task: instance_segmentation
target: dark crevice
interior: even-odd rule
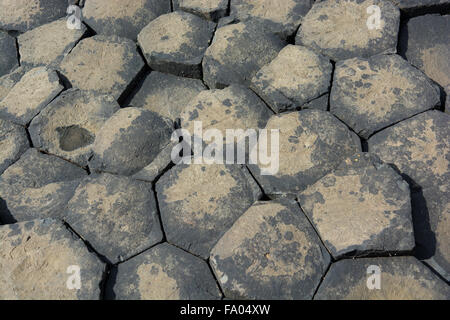
[[[245,168],[248,172],[250,176],[255,182],[259,188],[262,194],[260,199],[258,200],[261,201],[270,201],[271,199],[266,193],[263,188],[262,186],[256,178],[255,176],[248,167],[248,165],[245,165]]]
[[[450,4],[448,3],[441,3],[443,4],[438,4],[420,7],[416,8],[404,9],[400,9],[401,15],[409,18],[414,17],[420,16],[428,14],[433,14],[448,15],[450,11]]]
[[[330,81],[329,88],[328,92],[329,92],[328,100],[327,111],[331,112],[331,93],[334,80],[335,73],[336,69],[336,64],[334,61],[330,60],[330,61],[332,65],[332,69]]]
[[[161,231],[162,231],[162,242],[166,242],[167,240],[166,233],[164,229],[161,212],[159,203],[158,196],[156,190],[156,185],[154,182],[152,185],[152,191],[154,195],[156,207],[157,214],[159,219]]]
[[[263,103],[273,114],[277,114],[278,113],[274,111],[266,102],[256,91],[249,87],[246,89],[248,89],[254,93]],[[284,110],[283,112],[290,111],[295,111],[293,110]],[[278,112],[281,113],[282,113],[282,112]]]
[[[17,55],[18,66],[20,67],[21,65],[21,60],[20,49],[18,39],[17,37],[13,38],[15,39],[15,43]]]
[[[146,62],[146,61],[140,48],[138,47],[137,46],[137,51],[143,60],[144,64],[144,65],[134,78],[127,86],[120,96],[117,100],[118,104],[122,107],[126,106],[131,100],[137,92],[137,91],[141,87],[139,87],[150,72],[150,69]]]
[[[313,294],[312,299],[313,300],[314,300],[317,293],[323,282],[331,267],[332,263],[329,263],[327,267],[318,284]]]
[[[46,155],[53,156],[70,163],[75,166],[79,167],[88,172],[90,172],[90,170],[88,170],[87,166],[82,166],[79,164],[71,160],[67,159],[63,157],[49,152],[45,150],[43,150],[39,148],[34,148],[37,150],[41,153]]]
[[[211,273],[218,287],[221,294],[221,299],[225,298],[225,295],[220,283],[217,278],[215,273],[214,272],[210,262],[210,261],[209,257],[206,262]]]

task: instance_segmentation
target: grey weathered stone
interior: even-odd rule
[[[57,66],[62,60],[73,48],[86,32],[86,27],[82,24],[80,29],[71,29],[67,28],[67,19],[64,18],[38,27],[22,34],[17,37],[19,48],[21,65],[30,66],[52,65]]]
[[[197,15],[203,18],[208,20],[217,21],[226,15],[228,10],[228,0],[178,0],[178,9],[192,13]]]
[[[317,293],[314,299],[321,300],[436,300],[446,300],[450,299],[450,290],[448,286],[422,264],[413,257],[384,257],[382,258],[348,259],[336,262],[330,268],[319,288]],[[373,267],[378,267],[380,271],[380,289],[372,288],[367,284],[377,285],[375,278],[379,275],[373,272],[377,269]]]
[[[423,188],[443,185],[450,180],[450,173],[449,169],[450,157],[450,144],[448,138],[450,134],[450,115],[439,111],[432,110],[418,115],[401,122],[378,133],[370,138],[368,142],[369,146],[369,151],[378,155],[384,162],[394,164],[399,170],[403,174],[409,178],[413,184],[416,184]]]
[[[84,90],[90,90],[102,94],[109,94],[118,99],[144,66],[144,62],[137,52],[136,44],[131,40],[114,36],[109,37],[99,35],[82,40],[65,58],[60,65],[61,73],[65,76],[72,86]]]
[[[107,4],[102,0],[88,0],[83,9],[83,21],[93,29],[98,34],[102,34],[110,36],[115,35],[136,40],[138,33],[151,21],[159,16],[170,12],[170,0],[144,0],[140,1],[132,0],[109,0]]]
[[[194,98],[200,92],[207,89],[203,84],[201,80],[195,79],[178,77],[173,75],[153,71],[150,75],[146,77],[138,91],[129,104],[134,107],[142,107],[146,109],[157,113],[174,121],[179,118],[182,111],[186,106],[190,100]]]
[[[83,242],[60,222],[52,219],[43,219],[9,225],[0,226],[0,240],[2,244],[0,248],[0,282],[2,286],[0,293],[0,299],[5,300],[95,300],[102,298],[100,290],[105,266],[93,253],[89,251]],[[79,289],[69,287],[68,284],[77,285],[75,281],[71,281],[76,274],[78,266],[81,286]]]
[[[0,77],[11,72],[11,71],[19,66],[17,55],[16,40],[5,32],[0,31],[0,53],[1,51],[0,60]]]
[[[0,143],[1,147],[0,154],[0,175],[23,154],[29,147],[29,143],[26,131],[23,127],[4,120],[0,119]]]
[[[21,31],[22,32],[29,30],[57,19],[65,16],[68,5],[67,0],[0,0],[0,29],[7,30]]]
[[[121,300],[199,300],[221,299],[221,294],[206,262],[184,251],[166,243],[158,245],[143,253],[119,265],[115,284],[113,290],[116,299]]]
[[[135,255],[161,241],[163,237],[157,212],[155,199],[150,184],[134,180],[128,177],[123,177],[107,174],[88,176],[81,182],[67,206],[67,213],[63,219],[84,239],[89,242],[98,253],[104,256],[112,263],[116,263]]]
[[[330,262],[330,257],[314,230],[295,201],[284,201],[257,202],[244,213],[216,244],[211,253],[210,261],[214,272],[227,298],[238,299],[311,299]]]
[[[153,112],[139,108],[130,107],[121,109],[108,119],[96,135],[94,143],[92,147],[93,152],[93,156],[89,163],[89,167],[95,170],[124,175],[132,175],[151,163],[163,148],[169,143],[173,128],[170,122]]]
[[[327,92],[330,84],[333,67],[329,59],[321,55],[315,53],[311,50],[302,46],[289,45],[282,49],[276,58],[258,72],[252,80],[251,87],[275,112],[279,112],[299,107]]]
[[[162,221],[168,242],[176,245],[194,254],[207,258],[211,249],[220,237],[227,231],[243,212],[249,208],[261,195],[259,188],[246,170],[238,165],[218,165],[181,164],[176,166],[162,176],[156,184],[156,189]]]
[[[12,87],[0,103],[0,118],[6,119],[17,124],[26,125],[64,89],[56,72],[45,67],[38,67],[31,70],[24,74],[22,78]]]
[[[17,82],[19,82],[22,77],[22,76],[30,69],[22,66],[17,68],[13,71],[12,72],[1,77],[0,78],[0,101],[7,96],[7,95]]]
[[[159,17],[148,24],[138,35],[138,42],[150,67],[155,70],[180,76],[185,76],[193,78],[201,78],[202,73],[201,64],[204,54],[209,45],[216,25],[212,22],[204,20],[197,16],[186,12],[178,11],[172,13],[166,14]]]
[[[357,153],[343,161],[339,167],[299,194],[298,199],[302,208],[314,225],[325,245],[334,258],[351,255],[352,256],[378,252],[385,253],[393,253],[411,251],[415,245],[411,212],[410,190],[408,185],[394,169],[380,161],[375,155],[367,153]]]
[[[302,109],[315,109],[319,110],[326,111],[328,110],[329,98],[329,93],[327,93],[323,95],[315,99],[314,99],[307,103],[302,106]]]
[[[366,139],[374,133],[388,126],[434,107],[439,104],[439,92],[426,75],[412,66],[398,55],[378,55],[367,59],[355,58],[337,63],[330,98],[330,111],[343,121],[359,135]]]
[[[28,129],[33,143],[34,147],[44,151],[61,157],[76,163],[81,166],[87,166],[89,158],[93,155],[92,147],[96,136],[105,122],[120,108],[118,104],[112,96],[102,95],[95,94],[87,91],[81,91],[77,89],[72,89],[64,92],[47,106],[40,114],[33,119]]]
[[[230,0],[230,15],[235,17],[241,21],[253,20],[256,22],[260,23],[269,31],[279,35],[284,39],[294,34],[297,30],[303,18],[310,9],[314,1],[312,0],[285,0],[281,1],[277,0]]]
[[[85,170],[68,162],[54,156],[43,154],[34,149],[28,149],[16,162],[3,172],[0,178],[0,220],[5,223],[11,223],[49,217],[60,218],[64,213],[66,204],[72,196],[81,179],[87,174]]]
[[[302,44],[329,57],[335,61],[358,57],[366,58],[376,54],[396,52],[400,15],[399,9],[388,1],[378,0],[329,0],[317,2],[314,4],[303,20],[296,37],[296,44]],[[369,6],[377,6],[380,10],[380,24],[378,28],[376,22],[375,11],[368,12]]]
[[[202,64],[203,66],[203,78],[206,84],[211,88],[223,88],[233,83],[245,85],[249,85],[253,77],[258,71],[262,67],[274,59],[278,53],[286,44],[274,34],[266,33],[251,22],[228,25],[217,29],[212,43],[206,51]]]
[[[450,0],[388,0],[393,3],[398,7],[404,12],[409,15],[413,15],[422,14],[430,10],[435,10],[441,7],[444,12],[446,6],[450,5]]]
[[[248,165],[268,197],[275,198],[281,196],[287,196],[292,197],[336,168],[347,157],[360,150],[360,140],[342,123],[328,112],[310,109],[297,112],[292,112],[273,115],[269,120],[265,128],[270,132],[270,130],[279,130],[279,141],[275,140],[276,145],[272,148],[272,140],[275,133],[268,133],[267,157],[272,155],[270,164],[257,163]]]

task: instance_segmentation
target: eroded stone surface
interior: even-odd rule
[[[197,16],[186,12],[179,11],[167,14],[159,17],[148,24],[138,35],[138,42],[150,67],[155,70],[180,76],[185,76],[195,78],[201,78],[201,64],[204,54],[210,43],[215,27],[214,23],[204,20]]]
[[[23,75],[19,82],[14,85],[0,103],[0,117],[22,125],[26,125],[64,89],[56,72],[45,67],[41,67],[32,69]]]
[[[286,44],[274,34],[266,33],[252,23],[239,23],[222,27],[216,30],[212,44],[207,49],[202,63],[203,67],[203,78],[206,84],[211,88],[222,88],[233,83],[240,84],[248,86],[255,75],[262,67],[274,59],[278,53]]]
[[[58,65],[62,60],[73,48],[76,44],[86,32],[86,27],[82,24],[80,29],[69,29],[67,26],[67,19],[64,18],[41,26],[20,35],[17,37],[20,53],[21,65],[35,66],[46,65]]]
[[[311,299],[330,261],[329,255],[303,213],[295,202],[283,200],[270,202],[257,202],[245,212],[217,243],[211,253],[210,261],[213,269],[227,298],[236,299]]]
[[[348,259],[336,262],[331,266],[319,288],[315,298],[319,300],[327,299],[340,300],[448,300],[450,297],[450,290],[448,286],[422,264],[413,257],[386,257],[382,258]],[[371,274],[368,274],[368,267],[375,266],[380,268],[380,289],[370,289],[367,284]]]
[[[328,0],[315,3],[303,20],[296,37],[296,44],[302,44],[329,57],[335,61],[357,57],[369,57],[376,54],[385,53],[395,53],[396,49],[400,16],[399,10],[391,2],[379,0]],[[380,24],[376,25],[375,15],[376,11],[367,12],[369,6],[378,6],[380,10]]]
[[[423,188],[444,185],[449,181],[450,177],[449,165],[450,161],[449,157],[450,147],[448,138],[450,134],[450,115],[437,111],[428,111],[404,121],[378,133],[369,139],[369,151],[377,154],[384,162],[393,164],[414,183]]]
[[[343,121],[359,135],[367,139],[370,135],[390,125],[432,108],[439,103],[439,92],[429,79],[421,72],[412,66],[398,55],[379,55],[366,59],[356,58],[340,62],[336,66],[330,99],[330,111]]]
[[[0,58],[0,77],[11,72],[15,68],[19,65],[17,57],[17,52],[15,39],[6,33],[7,32],[0,31],[0,49],[1,53]]]
[[[276,58],[270,63],[262,68],[255,76],[252,80],[251,88],[276,112],[297,108],[327,92],[330,85],[331,76],[333,67],[329,60],[323,56],[315,53],[306,47],[300,46],[289,45],[282,49]]]
[[[52,21],[65,16],[68,5],[67,0],[0,0],[0,29],[7,30],[15,30],[23,32]]]
[[[285,0],[281,1],[277,0],[231,0],[230,5],[230,15],[242,21],[251,20],[261,23],[269,31],[277,34],[284,38],[286,38],[294,34],[299,26],[303,18],[310,9],[314,1],[310,0]]]
[[[83,17],[85,22],[98,34],[111,35],[115,35],[128,38],[135,40],[139,32],[150,22],[159,16],[170,12],[170,0],[109,0],[107,5],[101,0],[89,0],[83,8]]]
[[[60,222],[50,219],[43,219],[3,226],[0,226],[0,240],[2,244],[0,248],[0,280],[1,286],[0,299],[13,300],[89,300],[100,299],[100,287],[105,266],[93,253],[88,251],[83,242],[70,231]],[[77,284],[68,280],[76,271],[73,266],[79,267],[81,286],[78,290],[69,288],[68,284]]]
[[[118,99],[138,73],[143,68],[144,63],[137,52],[136,44],[131,40],[114,36],[109,37],[98,35],[83,40],[64,58],[60,66],[61,72],[68,80],[72,86],[84,90],[91,90],[97,93],[105,94],[109,94]]]
[[[134,180],[128,177],[123,177],[107,174],[88,176],[81,182],[67,206],[67,214],[64,218],[69,224],[80,236],[91,244],[98,253],[104,256],[112,263],[117,263],[141,252],[162,240],[162,233],[156,207],[155,199],[150,184]]]
[[[301,193],[298,198],[302,208],[308,216],[333,257],[337,258],[343,255],[357,255],[376,252],[392,252],[412,251],[415,245],[412,221],[410,192],[408,184],[389,166],[380,161],[378,157],[367,153],[358,153],[345,159],[338,169],[327,175]]]
[[[19,82],[22,77],[28,70],[28,68],[22,66],[17,68],[12,72],[1,77],[0,78],[0,101],[5,97],[6,97],[9,92],[14,86],[17,82]]]
[[[14,164],[4,171],[0,178],[0,220],[5,223],[13,223],[17,221],[26,221],[38,218],[44,218],[51,217],[58,218],[63,215],[65,206],[72,196],[81,179],[87,174],[85,170],[68,162],[54,156],[43,154],[34,149],[28,149]]]
[[[132,175],[148,165],[169,142],[172,132],[172,124],[155,113],[141,108],[128,107],[120,110],[107,120],[97,134],[92,149],[94,153],[92,158],[89,163],[89,167],[97,171],[102,171],[124,175]]]
[[[23,127],[4,120],[0,119],[0,144],[1,148],[0,153],[0,174],[1,174],[24,153],[29,147],[29,143],[26,131]]]
[[[162,73],[154,71],[150,75],[146,77],[138,91],[129,104],[134,107],[142,107],[146,109],[157,113],[174,121],[179,118],[182,111],[190,101],[192,99],[200,92],[207,89],[200,80],[196,79],[185,78],[179,77],[169,74]]]
[[[100,95],[89,92],[73,89],[63,93],[46,107],[38,116],[34,118],[29,127],[29,131],[34,147],[49,153],[54,154],[74,162],[82,166],[87,166],[88,161],[92,154],[92,147],[97,134],[103,125],[119,108],[119,106],[112,96]]]
[[[229,0],[176,0],[178,3],[178,8],[185,11],[198,15],[203,18],[208,20],[217,21],[223,17],[227,14]]]
[[[216,283],[206,262],[184,251],[166,243],[157,246],[134,258],[118,266],[116,283],[113,289],[116,299],[123,300],[199,300],[220,299],[221,295]]]
[[[202,165],[198,164],[184,165],[179,164],[162,176],[156,184],[156,189],[163,225],[168,242],[176,245],[194,254],[207,258],[211,249],[220,237],[228,230],[241,214],[251,206],[260,196],[260,191],[256,184],[247,171],[237,165]]]
[[[347,157],[360,150],[360,140],[344,124],[327,112],[309,109],[296,112],[292,112],[274,115],[269,120],[265,129],[269,130],[279,130],[279,144],[272,149],[272,136],[277,137],[272,133],[268,133],[267,157],[272,155],[272,160],[270,164],[252,164],[248,166],[262,186],[266,194],[270,197],[276,197],[284,195],[293,196],[318,180],[337,167]],[[274,143],[278,142],[275,137]],[[279,149],[278,158],[276,153]]]

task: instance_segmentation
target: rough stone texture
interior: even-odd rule
[[[378,157],[367,153],[358,153],[346,159],[334,172],[327,175],[301,193],[298,198],[302,208],[314,225],[325,245],[334,258],[338,258],[343,255],[358,255],[379,252],[395,252],[412,251],[415,245],[412,221],[410,191],[408,184],[388,165],[380,161]]]
[[[315,3],[312,8],[304,18],[296,37],[296,44],[301,44],[311,48],[316,51],[328,56],[335,61],[347,59],[355,57],[362,57],[366,58],[376,54],[385,53],[395,53],[396,49],[399,25],[400,15],[399,9],[389,2],[381,0],[328,0]],[[368,26],[372,21],[370,17],[373,13],[367,13],[367,8],[373,5],[379,6],[381,20],[379,28],[373,27],[370,30]]]
[[[112,263],[116,263],[135,255],[161,241],[163,237],[157,212],[156,203],[150,184],[134,180],[127,177],[121,177],[108,174],[104,174],[86,177],[76,190],[74,195],[68,204],[65,219],[74,230],[84,239],[90,243],[99,254],[104,256]]]
[[[202,73],[201,64],[204,54],[209,45],[215,29],[215,24],[211,22],[204,20],[195,15],[186,12],[179,11],[167,14],[159,17],[148,24],[138,35],[138,42],[150,67],[155,70],[180,76],[185,76],[193,78],[201,78]]]
[[[208,20],[217,21],[223,17],[227,14],[229,0],[178,0],[178,8],[181,10],[186,11],[199,16],[203,18]]]
[[[328,110],[329,98],[329,94],[327,93],[307,103],[302,106],[302,109],[315,109],[319,110],[326,111]]]
[[[65,16],[68,5],[67,0],[0,0],[0,29],[7,30],[14,30],[23,32],[34,28]]]
[[[270,168],[262,163],[249,165],[250,169],[268,196],[272,198],[285,195],[293,196],[321,178],[337,167],[346,158],[361,149],[359,139],[344,124],[327,112],[312,109],[275,115],[270,118],[265,128],[269,130],[279,130],[279,166]],[[277,149],[275,145],[275,151],[271,151],[271,142],[272,136],[268,132],[268,151],[274,153]]]
[[[0,78],[0,101],[7,96],[7,95],[17,82],[19,82],[22,77],[28,70],[28,68],[24,67],[18,67],[12,72],[1,77]]]
[[[305,47],[299,46],[289,45],[282,49],[276,58],[270,63],[262,68],[255,76],[252,80],[251,88],[276,112],[297,108],[327,92],[330,84],[333,67],[330,61],[326,57],[317,54]]]
[[[279,35],[284,39],[294,34],[297,30],[303,18],[310,9],[314,1],[312,0],[230,0],[230,15],[241,21],[253,20],[256,22],[260,23],[269,31]]]
[[[60,66],[61,72],[68,80],[72,86],[84,90],[91,90],[97,93],[106,94],[112,94],[117,100],[143,67],[144,63],[138,53],[134,42],[126,38],[101,36],[99,35],[82,40],[63,60]]]
[[[412,64],[427,74],[431,79],[435,81],[446,91],[447,99],[446,108],[449,109],[448,100],[450,93],[450,62],[448,58],[450,55],[450,15],[443,16],[437,15],[426,15],[419,17],[413,18],[404,25],[400,34],[400,44],[401,54]]]
[[[0,144],[1,148],[0,153],[0,175],[23,154],[29,147],[29,143],[26,131],[23,127],[4,120],[0,119]]]
[[[274,59],[278,53],[286,44],[274,34],[266,33],[262,30],[252,23],[239,23],[222,27],[217,29],[212,43],[207,49],[202,63],[203,67],[203,78],[206,84],[211,88],[223,88],[233,83],[241,84],[248,86],[255,75],[262,67]]]
[[[437,8],[441,6],[442,7],[450,5],[450,0],[388,0],[393,3],[398,7],[404,12],[408,14],[420,14],[426,12],[431,9],[432,10]]]
[[[77,89],[71,89],[63,93],[46,107],[39,115],[34,118],[29,127],[29,131],[34,147],[44,151],[61,157],[76,163],[81,166],[87,166],[89,159],[93,153],[92,147],[97,134],[102,126],[120,107],[112,96],[100,95],[85,91],[81,91]]]
[[[233,226],[218,242],[212,250],[210,259],[213,270],[220,283],[226,297],[233,299],[311,299],[330,262],[330,257],[314,230],[296,203],[284,200],[285,201],[258,202],[248,209],[236,222]]]
[[[136,40],[138,33],[150,22],[159,16],[170,12],[170,0],[109,0],[106,6],[104,0],[89,0],[84,7],[83,12],[83,16],[85,23],[91,27],[97,34],[111,35],[115,35]]]
[[[6,33],[7,32],[0,31],[0,53],[1,51],[0,59],[0,77],[4,75],[9,73],[19,65],[17,55],[17,51],[15,39]]]
[[[187,78],[178,77],[170,74],[166,74],[154,71],[150,75],[146,77],[138,91],[129,104],[134,107],[142,107],[146,109],[157,113],[174,121],[179,118],[182,111],[191,99],[192,99],[200,92],[207,89],[200,80]]]
[[[0,293],[0,300],[88,300],[100,299],[100,286],[105,266],[93,253],[88,251],[83,242],[70,231],[60,222],[50,219],[43,219],[0,227],[0,279],[1,288]],[[68,289],[68,284],[72,284],[70,277],[75,274],[71,267],[77,265],[80,269],[81,289]]]
[[[366,139],[375,132],[395,123],[432,108],[439,104],[439,92],[432,82],[423,73],[412,66],[398,55],[378,55],[367,59],[355,58],[337,63],[330,98],[330,111],[354,130],[357,134]]]
[[[371,258],[339,261],[333,264],[324,279],[315,297],[318,300],[330,299],[335,300],[446,300],[450,299],[450,290],[448,286],[422,264],[413,257],[386,257],[384,258]],[[374,289],[370,290],[367,285],[368,282],[372,283],[370,277],[375,275],[367,271],[370,266],[376,266],[381,269],[380,280],[380,289]]]
[[[221,299],[221,294],[206,262],[184,251],[166,243],[159,245],[132,259],[118,266],[116,283],[113,289],[116,299],[123,300],[199,300]]]
[[[415,253],[417,258],[424,261],[429,265],[445,279],[450,283],[450,206],[449,202],[450,196],[450,190],[449,183],[443,186],[429,187],[418,191],[412,194],[414,232],[416,240],[416,246]]]
[[[369,139],[369,151],[378,155],[384,162],[394,164],[399,170],[404,175],[422,188],[445,185],[450,179],[449,162],[450,164],[450,144],[448,138],[450,134],[450,116],[442,112],[433,110],[418,115],[384,130],[378,133]]]
[[[235,165],[205,165],[193,164],[189,165],[181,164],[176,166],[162,176],[156,184],[156,188],[163,225],[168,242],[176,245],[195,254],[207,259],[211,249],[220,237],[230,228],[240,215],[248,209],[260,196],[260,190],[245,168]]]
[[[172,132],[172,126],[170,122],[153,112],[139,108],[128,107],[118,111],[106,121],[96,136],[92,149],[94,153],[92,158],[89,163],[89,167],[97,171],[102,171],[124,175],[131,175],[137,172],[152,162],[162,149],[169,143]]]
[[[17,38],[19,46],[21,65],[29,66],[52,65],[57,66],[62,60],[73,48],[86,32],[86,28],[83,24],[80,29],[69,29],[67,26],[67,19],[65,18],[41,26],[20,35]]]
[[[60,82],[59,78],[56,72],[45,67],[38,67],[30,70],[12,87],[0,103],[0,117],[22,125],[27,124],[64,89]]]
[[[258,96],[250,90],[242,86],[236,85],[232,85],[222,90],[215,89],[202,92],[189,103],[180,116],[182,128],[188,130],[191,136],[195,135],[194,126],[194,122],[201,121],[203,130],[218,129],[223,136],[223,143],[226,144],[227,129],[242,129],[244,132],[249,129],[255,130],[255,134],[259,128],[263,128],[272,114],[273,114]],[[241,141],[245,137],[239,136],[236,141],[236,143]],[[214,141],[216,144],[220,141]]]
[[[13,223],[17,221],[26,221],[38,218],[45,218],[50,217],[59,218],[64,214],[65,206],[72,196],[81,179],[86,175],[86,171],[81,168],[59,158],[41,153],[34,149],[29,149],[12,165],[4,171],[0,178],[0,220],[4,223]]]

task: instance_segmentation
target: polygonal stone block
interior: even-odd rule
[[[91,244],[98,253],[104,256],[112,263],[117,263],[137,254],[163,240],[154,196],[150,184],[134,180],[130,178],[105,174],[86,177],[80,184],[67,206],[67,213],[64,219],[80,236]]]
[[[0,117],[21,125],[26,125],[64,89],[56,72],[45,67],[39,67],[30,70],[12,87],[0,103]]]
[[[29,131],[34,147],[49,153],[57,155],[76,163],[81,166],[87,166],[89,158],[92,156],[92,147],[96,136],[105,122],[120,108],[118,104],[112,96],[100,95],[91,92],[72,89],[64,92],[47,106],[39,115],[34,118],[29,127]]]
[[[0,154],[0,175],[23,154],[29,147],[29,143],[26,131],[23,127],[4,120],[0,119],[0,143],[1,147]]]
[[[299,46],[289,45],[282,49],[276,58],[270,63],[262,68],[255,76],[252,80],[251,88],[276,112],[279,112],[299,107],[327,92],[330,84],[333,67],[328,58],[317,54],[305,47]]]
[[[17,82],[19,82],[22,77],[28,70],[28,68],[22,66],[17,68],[13,71],[12,72],[1,77],[0,78],[0,101],[5,97],[6,97],[9,92],[14,86]]]
[[[334,171],[300,193],[298,199],[302,208],[314,225],[325,245],[334,258],[338,258],[343,255],[358,255],[377,252],[388,253],[411,251],[415,245],[412,221],[410,192],[408,184],[389,166],[381,162],[378,157],[367,153],[358,153],[348,158]]]
[[[0,77],[11,72],[14,68],[18,67],[19,63],[17,57],[16,40],[5,32],[0,31],[0,52],[2,53],[0,56]]]
[[[211,253],[210,261],[214,272],[220,283],[226,297],[233,299],[311,299],[330,262],[330,257],[314,230],[296,202],[283,200],[270,202],[257,202],[244,213],[216,244]]]
[[[400,17],[399,9],[388,1],[378,0],[328,0],[315,3],[303,19],[296,37],[296,44],[301,44],[327,56],[335,61],[358,57],[366,58],[380,53],[395,53],[396,49]]]
[[[319,288],[317,293],[314,299],[321,300],[439,300],[448,300],[450,297],[450,290],[448,286],[422,264],[413,257],[385,257],[381,258],[349,259],[336,262],[331,266]]]
[[[228,10],[228,0],[174,0],[178,2],[178,8],[173,10],[178,10],[178,9],[195,14],[203,18],[208,20],[217,21],[226,15]]]
[[[207,165],[193,164],[189,165],[181,164],[173,168],[161,177],[156,184],[156,189],[163,226],[168,242],[178,246],[192,253],[205,258],[209,256],[210,250],[221,236],[229,229],[242,213],[246,211],[261,195],[259,188],[246,169],[238,165],[221,165],[217,164]]]
[[[72,196],[81,179],[87,174],[85,170],[71,163],[54,156],[48,155],[41,153],[35,149],[28,149],[16,162],[3,172],[0,178],[0,220],[5,223],[11,223],[49,217],[58,218],[64,214],[65,207]]]
[[[135,108],[129,107],[118,111],[106,121],[97,134],[92,149],[94,154],[89,163],[89,167],[95,170],[124,175],[131,175],[137,172],[150,163],[169,142],[173,130],[172,124],[155,113],[141,108]]]
[[[179,11],[167,14],[159,17],[148,24],[138,35],[138,42],[143,52],[149,66],[154,70],[172,74],[194,78],[201,78],[201,64],[204,54],[210,43],[215,27],[214,23],[204,20],[197,16],[186,12]]]
[[[337,63],[330,98],[330,111],[354,130],[357,134],[366,139],[375,132],[395,123],[432,108],[439,104],[439,92],[432,82],[423,73],[412,66],[398,55],[378,55],[367,59],[355,58]]]
[[[117,273],[116,282],[113,289],[116,299],[123,300],[200,300],[221,299],[221,294],[206,262],[184,251],[166,243],[154,247],[147,251],[119,265]]]
[[[248,86],[255,75],[262,67],[274,59],[286,43],[273,34],[267,33],[260,29],[253,22],[228,25],[217,29],[212,43],[206,51],[203,61],[203,78],[206,84],[211,88],[223,88],[233,83]]]

